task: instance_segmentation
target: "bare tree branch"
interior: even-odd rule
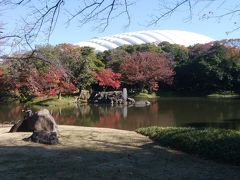
[[[42,9],[36,9],[37,11],[31,15],[36,15],[38,16],[36,20],[34,20],[32,24],[30,21],[27,25],[29,26],[30,24],[30,30],[27,31],[26,34],[31,35],[27,37],[27,38],[30,43],[32,37],[36,38],[38,36],[44,25],[48,23],[49,25],[48,33],[47,38],[48,36],[47,40],[49,40],[50,36],[51,35],[58,20],[59,15],[61,6],[64,2],[64,0],[58,0],[56,3],[49,7],[46,7]],[[34,36],[31,36],[32,35]]]
[[[101,0],[77,1],[65,2],[65,0],[41,0],[38,2],[30,0],[0,0],[0,12],[4,8],[11,9],[22,8],[26,11],[28,15],[23,19],[22,24],[22,28],[18,28],[16,37],[19,38],[18,43],[13,44],[25,44],[32,49],[32,45],[37,39],[41,35],[45,36],[47,42],[48,42],[52,33],[53,33],[59,18],[63,11],[62,10],[68,11],[70,16],[66,22],[69,23],[75,19],[79,21],[80,25],[84,25],[92,21],[98,21],[99,26],[97,26],[103,30],[107,28],[112,20],[117,17],[125,14],[127,18],[127,25],[131,24],[130,23],[130,15],[128,10],[128,6],[132,5],[131,0]],[[75,3],[80,6],[78,10],[75,13],[73,9],[68,9],[67,3]],[[10,37],[5,33],[0,37],[6,39]],[[15,37],[13,34],[12,37]]]
[[[191,4],[190,0],[185,0],[178,2],[172,7],[166,9],[168,9],[167,11],[162,13],[162,14],[159,15],[161,16],[154,16],[156,17],[152,19],[152,20],[148,25],[150,26],[158,24],[160,20],[161,20],[166,17],[171,16],[177,9],[181,7],[185,4],[189,4],[189,8],[191,12],[192,10],[190,9],[192,9],[190,5],[191,5]]]
[[[156,25],[163,19],[171,16],[176,12],[179,10],[181,11],[185,11],[188,15],[188,19],[192,20],[191,19],[197,14],[197,17],[201,20],[215,19],[219,21],[220,22],[224,19],[229,18],[229,21],[233,22],[234,27],[230,31],[226,32],[228,34],[240,29],[240,25],[238,25],[239,21],[240,13],[240,2],[236,1],[234,3],[226,0],[176,0],[160,1],[158,2],[162,2],[160,6],[159,13],[153,15],[151,20],[148,26],[155,25]],[[201,7],[201,9],[199,12],[199,7]],[[236,19],[235,21],[233,20]]]
[[[3,35],[5,36],[0,36],[0,40],[2,40],[12,38],[22,38],[18,35]],[[0,33],[1,33],[1,32],[0,31]]]
[[[134,3],[130,3],[130,0],[113,0],[109,1],[105,0],[93,0],[95,1],[90,1],[90,3],[85,1],[84,6],[84,7],[79,9],[77,12],[73,13],[69,13],[71,17],[69,19],[67,22],[69,24],[75,19],[77,18],[80,22],[80,26],[84,25],[92,21],[98,21],[98,28],[102,27],[102,31],[104,31],[109,25],[111,20],[118,16],[122,15],[126,15],[127,19],[127,27],[130,23],[131,19],[128,9],[128,7],[132,5]]]
[[[136,0],[81,0],[83,1],[75,0],[70,1],[62,0],[40,0],[36,1],[28,0],[0,0],[0,12],[11,11],[19,8],[26,12],[27,16],[23,17],[23,20],[19,22],[20,27],[16,26],[13,30],[6,32],[0,29],[0,40],[4,41],[8,40],[8,42],[12,41],[12,45],[27,46],[31,49],[36,40],[41,36],[45,37],[47,42],[48,42],[60,18],[65,20],[69,25],[72,21],[78,21],[81,27],[86,24],[92,22],[96,25],[98,30],[104,31],[110,24],[112,20],[120,16],[124,16],[126,20],[126,27],[131,23],[131,18],[129,6],[133,5]],[[227,18],[233,23],[233,27],[227,34],[240,29],[239,21],[240,13],[240,1],[215,0],[154,0],[161,4],[158,11],[154,12],[151,20],[148,25],[157,25],[161,20],[174,14],[174,13],[184,9],[189,20],[196,16],[202,20],[206,20],[212,18],[216,19],[220,21]],[[68,5],[73,2],[76,8],[72,10],[72,6]],[[68,12],[68,16],[67,18],[63,16],[63,12]],[[154,1],[146,1],[146,3],[151,3]]]

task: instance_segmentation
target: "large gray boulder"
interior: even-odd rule
[[[25,141],[30,141],[38,143],[47,144],[51,145],[56,144],[58,143],[58,139],[57,134],[56,132],[40,131],[34,131],[32,135],[30,137],[22,139]]]
[[[54,119],[50,113],[47,109],[43,109],[34,113],[30,110],[26,111],[26,115],[23,120],[20,121],[15,124],[10,130],[10,132],[27,132],[40,131],[57,132],[57,127],[56,123]]]
[[[25,138],[24,140],[42,143],[47,144],[57,144],[58,140],[57,135],[57,126],[55,120],[47,109],[43,109],[34,113],[30,110],[26,111],[26,115],[23,120],[20,121],[15,124],[10,130],[10,132],[33,132],[33,133],[29,138]]]

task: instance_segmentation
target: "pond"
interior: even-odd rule
[[[221,99],[199,98],[161,98],[157,100],[152,100],[151,105],[146,107],[115,107],[99,105],[85,105],[62,107],[43,107],[49,109],[58,124],[82,126],[102,127],[119,129],[130,130],[135,130],[136,128],[156,125],[164,127],[174,126],[177,127],[185,126],[202,127],[213,127],[235,129],[240,129],[240,99]],[[0,123],[15,121],[20,119],[24,116],[22,111],[23,106],[19,104],[13,104],[9,105],[0,105]]]

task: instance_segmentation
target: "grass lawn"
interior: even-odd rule
[[[207,97],[214,98],[239,98],[240,96],[240,95],[234,92],[230,91],[227,91],[223,92],[218,92],[207,95]]]
[[[25,104],[27,106],[31,106],[35,105],[40,106],[64,106],[73,104],[76,100],[76,97],[74,96],[62,96],[61,100],[57,98],[59,97],[56,96],[52,96],[54,97],[41,97],[35,98]]]
[[[160,96],[158,96],[154,93],[150,94],[146,93],[139,93],[135,95],[134,94],[133,98],[145,98],[149,99],[153,98],[157,98]]]
[[[237,94],[219,94],[215,93],[217,94],[210,94],[206,97],[213,98],[239,98],[240,96]]]
[[[173,127],[167,128],[163,128],[154,126],[154,127],[141,128],[136,130],[137,132],[149,137],[163,146],[173,148],[177,150],[181,150],[181,151],[200,156],[207,159],[211,159],[236,165],[240,165],[240,131],[234,130],[219,129],[207,128],[203,129],[191,128],[177,128]]]
[[[160,146],[148,138],[133,131],[127,131],[104,128],[98,128],[74,126],[58,126],[59,133],[59,144],[55,145],[46,145],[23,141],[22,139],[30,136],[31,133],[26,132],[12,133],[8,133],[9,128],[0,128],[0,152],[1,156],[0,161],[0,179],[8,180],[17,179],[32,179],[36,180],[49,179],[89,180],[143,180],[174,179],[224,179],[239,180],[240,174],[240,166],[235,166],[201,159],[184,153]]]

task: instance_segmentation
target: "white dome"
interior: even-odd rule
[[[111,36],[102,37],[98,38],[94,38],[87,41],[80,42],[75,44],[81,47],[88,46],[94,48],[95,48],[96,52],[104,52],[102,51],[113,49],[123,45],[136,45],[148,43],[159,43],[165,41],[166,41],[173,44],[177,44],[181,45],[188,46],[196,44],[202,44],[214,41],[214,39],[207,37],[207,36],[196,33],[184,31],[174,30],[149,30],[145,31],[142,31],[126,33],[118,34]]]

